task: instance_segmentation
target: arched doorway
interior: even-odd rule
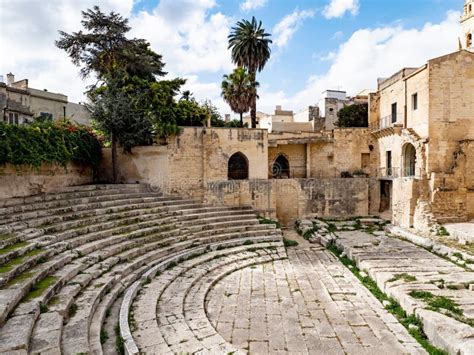
[[[289,178],[290,176],[290,171],[288,159],[282,154],[280,154],[275,160],[272,166],[272,177],[275,178]]]
[[[404,165],[403,176],[408,177],[410,177],[415,176],[416,158],[416,150],[414,146],[412,144],[408,143],[409,144],[406,144],[403,151],[404,151],[403,157]]]
[[[248,161],[245,155],[240,152],[237,152],[231,156],[228,162],[228,180],[241,180],[248,179],[249,174],[248,165]]]

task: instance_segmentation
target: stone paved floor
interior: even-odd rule
[[[331,254],[321,247],[307,244],[303,242],[300,246],[288,249],[288,260],[275,261],[261,265],[248,267],[230,274],[217,283],[208,294],[206,300],[207,315],[213,325],[224,339],[236,347],[253,354],[406,354],[426,353],[392,315],[385,311],[382,306],[358,280]]]
[[[462,223],[458,223],[446,224],[444,225],[447,230],[450,234],[450,235],[458,240],[463,241],[467,243],[474,243],[474,220],[471,220],[473,221]]]

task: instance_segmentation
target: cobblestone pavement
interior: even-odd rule
[[[235,347],[253,354],[419,354],[426,353],[406,330],[370,293],[332,254],[318,246],[310,246],[305,243],[295,248],[288,248],[288,260],[280,260],[245,268],[232,273],[219,281],[208,294],[206,300],[207,316],[220,335]]]

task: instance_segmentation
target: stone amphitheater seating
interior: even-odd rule
[[[229,272],[252,264],[285,257],[280,231],[273,225],[260,224],[251,207],[206,206],[193,200],[151,192],[143,185],[92,185],[68,188],[56,193],[19,198],[0,200],[0,353],[19,354],[76,354],[81,353],[98,354],[115,352],[115,341],[104,339],[104,333],[113,338],[114,328],[117,324],[126,352],[172,353],[182,351],[235,351],[214,330],[210,323],[196,325],[195,319],[188,319],[193,312],[204,312],[205,295],[211,285]],[[188,338],[184,343],[163,324],[164,314],[178,311]],[[163,305],[163,313],[142,311],[150,304]],[[146,316],[155,320],[153,329],[144,327]],[[203,328],[210,334],[203,338]]]

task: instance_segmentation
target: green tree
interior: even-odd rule
[[[116,159],[117,144],[123,146],[125,151],[129,151],[138,142],[149,140],[151,132],[149,105],[142,106],[142,111],[137,110],[140,104],[144,104],[147,99],[143,94],[148,91],[150,83],[156,82],[156,76],[162,76],[166,74],[163,70],[164,64],[161,56],[150,49],[148,42],[142,39],[129,39],[125,36],[130,30],[127,19],[114,12],[107,14],[103,13],[98,6],[92,8],[82,12],[82,25],[84,30],[70,34],[60,30],[60,39],[56,41],[56,46],[67,53],[75,65],[81,67],[80,74],[84,78],[93,73],[97,78],[97,83],[91,86],[88,91],[88,96],[92,103],[93,117],[99,122],[102,129],[111,135],[112,149],[113,181],[116,181],[117,174]],[[135,114],[139,115],[132,118]]]
[[[114,76],[117,70],[126,70],[129,74],[152,79],[155,75],[162,76],[166,74],[163,70],[162,56],[152,51],[149,47],[149,43],[143,39],[129,39],[125,36],[130,30],[127,19],[114,12],[107,14],[103,13],[98,6],[82,11],[82,19],[81,23],[85,31],[74,32],[70,34],[59,30],[60,39],[55,42],[57,47],[66,51],[75,65],[81,67],[80,74],[84,79],[92,73],[96,75],[100,82]]]
[[[265,32],[261,21],[257,22],[254,16],[251,21],[244,20],[238,21],[228,37],[229,41],[229,48],[232,52],[231,54],[232,60],[237,66],[246,68],[251,76],[252,81],[256,82],[256,73],[261,71],[269,59],[271,52],[270,45],[272,42],[270,38],[270,34]],[[255,94],[251,107],[251,112],[252,128],[256,128],[256,103],[257,97]]]
[[[346,106],[339,111],[337,115],[338,119],[335,124],[336,126],[341,127],[368,127],[368,104],[355,104]]]
[[[240,114],[240,125],[243,126],[243,113],[248,112],[252,106],[254,99],[257,95],[256,90],[257,92],[258,83],[251,79],[252,77],[245,68],[236,68],[231,74],[223,76],[223,80],[221,86],[221,94],[223,98],[229,105],[233,111]]]

